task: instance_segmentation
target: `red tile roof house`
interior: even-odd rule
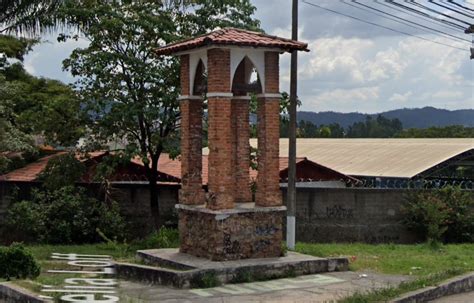
[[[131,229],[133,234],[140,236],[148,234],[150,225],[146,223],[149,217],[149,203],[147,181],[143,165],[139,158],[134,158],[126,165],[120,166],[110,178],[110,182],[113,186],[111,192],[112,198],[118,202],[125,216],[132,224]],[[31,188],[40,187],[41,183],[38,179],[39,174],[44,170],[49,160],[66,152],[59,151],[53,154],[44,157],[23,167],[0,176],[0,236],[2,226],[10,200],[9,194],[13,188],[18,188],[19,199],[28,199]],[[159,179],[158,186],[160,210],[164,220],[173,221],[174,207],[178,200],[178,192],[181,180],[181,164],[179,159],[171,159],[168,154],[162,154],[159,161]],[[305,158],[297,158],[297,172],[298,186],[305,187],[342,187],[357,184],[358,180],[311,161]],[[100,151],[89,153],[87,158],[78,154],[77,158],[86,165],[86,172],[77,184],[86,187],[99,197],[103,196],[103,191],[99,183],[94,180],[96,168],[109,153]],[[286,187],[288,168],[288,158],[280,158],[280,181],[282,187]],[[203,187],[207,186],[208,175],[207,174],[208,158],[205,154],[202,159],[203,163]],[[250,169],[250,176],[252,180],[256,179],[257,171]]]
[[[352,177],[345,175],[334,170],[304,158],[297,158],[297,179],[298,183],[310,183],[304,186],[306,187],[319,181],[321,187],[324,182],[330,182],[334,185],[326,184],[330,187],[345,187],[346,184],[354,184],[359,181]],[[45,168],[48,162],[53,158],[66,153],[62,151],[46,156],[21,168],[12,171],[6,174],[0,176],[0,183],[19,183],[24,182],[39,183],[38,178],[40,174]],[[118,167],[113,175],[108,179],[112,183],[143,182],[147,181],[142,162],[139,158],[134,158],[125,166]],[[177,184],[181,182],[181,164],[179,159],[171,159],[168,154],[162,154],[160,158],[158,167],[159,175],[159,185],[164,184]],[[86,156],[78,154],[77,159],[84,163],[87,169],[86,172],[78,182],[84,184],[95,183],[94,178],[95,171],[97,166],[109,152],[91,152]],[[280,183],[286,183],[288,171],[288,158],[281,157],[279,162],[280,170]],[[208,155],[203,155],[203,186],[207,185],[208,175],[207,176],[208,159]],[[257,171],[252,169],[250,172],[251,179],[255,179],[257,175]],[[337,185],[335,182],[341,182]]]

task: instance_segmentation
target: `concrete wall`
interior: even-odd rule
[[[119,203],[121,211],[128,225],[129,236],[134,237],[142,237],[147,235],[153,230],[153,225],[150,210],[148,185],[145,182],[141,183],[132,184],[128,183],[114,184],[111,193],[113,199]],[[7,210],[12,201],[12,195],[15,191],[19,200],[26,200],[30,198],[31,189],[39,186],[39,184],[26,182],[16,183],[6,183],[0,182],[0,243],[7,243],[17,240],[23,240],[28,241],[21,235],[15,235],[5,229],[5,223]],[[178,195],[179,185],[168,184],[158,186],[158,195],[160,215],[160,219],[166,226],[177,227],[177,214],[175,211],[174,206],[178,200]],[[87,188],[95,195],[99,197],[103,196],[103,192],[96,186],[92,185]]]
[[[296,221],[297,235],[297,241],[310,242],[357,242],[380,243],[384,242],[407,243],[417,241],[416,237],[405,228],[401,222],[402,217],[401,209],[407,189],[365,189],[343,188],[297,188],[297,216]],[[119,202],[124,216],[129,224],[130,234],[134,236],[143,236],[150,232],[152,227],[149,209],[149,195],[146,183],[138,184],[115,184],[111,195]],[[177,218],[174,206],[178,199],[179,185],[159,185],[159,199],[161,220],[170,226],[177,226]],[[4,216],[10,200],[7,193],[9,189],[4,188],[5,183],[0,183],[0,242],[4,241],[9,233],[2,234],[2,223],[6,220]],[[28,194],[22,190],[22,199],[26,199]],[[286,199],[286,188],[282,188],[283,198]]]
[[[346,188],[342,189],[334,188],[298,188],[297,193],[296,235],[297,241],[308,242],[358,242],[379,243],[383,242],[406,243],[417,241],[416,237],[405,228],[401,222],[402,217],[401,208],[407,190],[393,189],[360,189]],[[286,188],[283,195],[286,200]]]
[[[129,231],[132,236],[145,236],[151,232],[153,228],[152,220],[150,210],[150,205],[148,184],[144,183],[140,184],[114,184],[111,194],[114,200],[118,202],[120,206],[122,214],[128,222]],[[178,191],[181,185],[158,185],[158,198],[160,217],[160,221],[166,225],[172,227],[177,227],[177,213],[175,210],[175,205],[178,200]]]

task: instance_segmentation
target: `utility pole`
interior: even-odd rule
[[[465,30],[466,35],[467,34],[471,34],[473,36],[472,39],[472,47],[470,48],[471,54],[470,58],[471,60],[474,59],[474,24],[472,25]]]
[[[297,52],[295,49],[291,54],[290,94],[289,119],[289,149],[288,162],[289,166],[288,173],[287,202],[287,231],[286,240],[288,248],[291,250],[295,250],[295,234],[296,224],[295,220],[296,206],[296,140],[296,123],[297,93]],[[292,40],[298,40],[298,0],[292,0]]]

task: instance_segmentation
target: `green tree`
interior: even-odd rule
[[[474,127],[467,127],[460,125],[450,125],[452,126],[438,127],[432,127],[424,129],[419,129],[413,128],[405,129],[398,133],[396,137],[401,138],[474,138]]]
[[[65,25],[65,20],[60,20],[55,16],[59,8],[64,4],[65,0],[4,0],[0,2],[0,23],[3,27],[0,32],[12,32],[23,33],[31,35],[36,35],[46,30],[56,28],[61,25]]]
[[[343,138],[345,135],[345,131],[343,127],[337,123],[333,123],[327,126],[330,128],[331,133],[331,137],[334,138]]]
[[[319,137],[324,138],[331,138],[331,129],[327,126],[321,126],[318,131],[318,133]]]
[[[382,116],[383,115],[378,115],[375,119],[370,116],[366,116],[365,122],[357,122],[348,128],[347,136],[353,138],[389,138],[393,137],[400,132],[403,128],[402,123],[397,119],[388,119]]]
[[[12,160],[4,155],[10,152],[34,154],[36,150],[33,139],[33,135],[42,135],[49,144],[66,146],[75,145],[83,130],[82,124],[83,117],[80,113],[80,105],[79,100],[72,89],[58,81],[34,77],[26,72],[21,61],[25,55],[38,40],[18,38],[12,36],[0,35],[0,172],[5,172],[12,164]]]
[[[124,153],[129,157],[140,156],[143,160],[147,177],[149,183],[151,212],[158,226],[158,199],[156,185],[158,174],[158,161],[162,152],[168,151],[176,145],[179,116],[179,104],[177,100],[179,89],[179,71],[177,59],[155,55],[155,49],[161,45],[209,31],[218,27],[233,26],[254,29],[259,26],[259,22],[251,17],[255,9],[248,0],[242,1],[232,0],[214,1],[95,1],[94,6],[75,5],[69,2],[63,10],[64,17],[69,20],[88,20],[87,27],[82,28],[83,34],[90,42],[89,47],[74,50],[69,59],[64,61],[64,67],[79,79],[77,83],[85,110],[95,118],[94,123],[90,124],[91,135],[88,141],[94,148],[99,144],[104,146],[113,138],[127,142],[127,147]]]

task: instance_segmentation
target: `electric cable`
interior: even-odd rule
[[[441,15],[450,19],[455,20],[459,22],[470,26],[471,24],[465,21],[454,17],[450,15],[446,14],[443,13],[426,6],[419,3],[414,0],[405,0],[406,2],[411,3],[411,4],[424,9],[435,13],[439,15]]]
[[[470,18],[474,18],[472,15],[473,14],[467,14],[463,12],[448,6],[438,3],[437,3],[432,0],[429,0],[427,1],[436,5],[444,8],[457,13],[461,15],[463,15]]]
[[[462,5],[452,0],[447,0],[447,2],[453,4],[451,5],[455,5],[459,7],[460,7],[465,10],[474,11],[474,9],[472,9],[468,7]]]
[[[465,27],[456,23],[450,21],[435,17],[429,14],[399,3],[392,0],[385,0],[386,3],[396,6],[401,8],[415,13],[437,21],[441,23],[447,24],[458,29],[462,29],[464,31]]]
[[[368,21],[362,19],[357,17],[336,11],[304,0],[302,0],[302,2],[308,5],[316,7],[327,11],[347,17],[355,20],[385,29],[401,34],[414,37],[419,39],[441,45],[453,48],[459,50],[463,51],[468,52],[467,50],[462,48],[447,44],[429,39],[401,31],[394,29],[378,24]]]
[[[425,22],[428,22],[437,26],[440,26],[450,30],[458,30],[458,27],[454,28],[453,26],[442,23],[437,21],[437,22],[434,21],[428,17],[417,14],[410,11],[401,9],[384,3],[383,2],[378,0],[374,0],[374,2],[381,6],[383,6],[395,11],[400,12],[413,17],[419,18]]]
[[[405,23],[406,22],[413,24],[414,24],[419,27],[421,27],[425,29],[424,31],[429,33],[433,33],[429,31],[433,31],[441,34],[444,35],[452,37],[452,38],[447,38],[454,41],[456,41],[453,38],[463,41],[465,41],[471,43],[471,41],[467,39],[456,36],[439,30],[431,28],[427,26],[402,18],[390,13],[384,11],[359,2],[356,0],[350,0],[354,3],[358,3],[357,4],[367,8],[369,9],[364,9],[355,5],[345,2],[345,0],[340,0],[341,2],[345,4],[376,15],[405,25],[416,29],[419,29],[415,27]],[[383,13],[381,14],[377,13],[375,13],[369,10],[371,10]],[[382,14],[385,14],[394,18],[392,18],[387,17],[383,15]],[[399,20],[403,20],[405,22],[399,21]]]

